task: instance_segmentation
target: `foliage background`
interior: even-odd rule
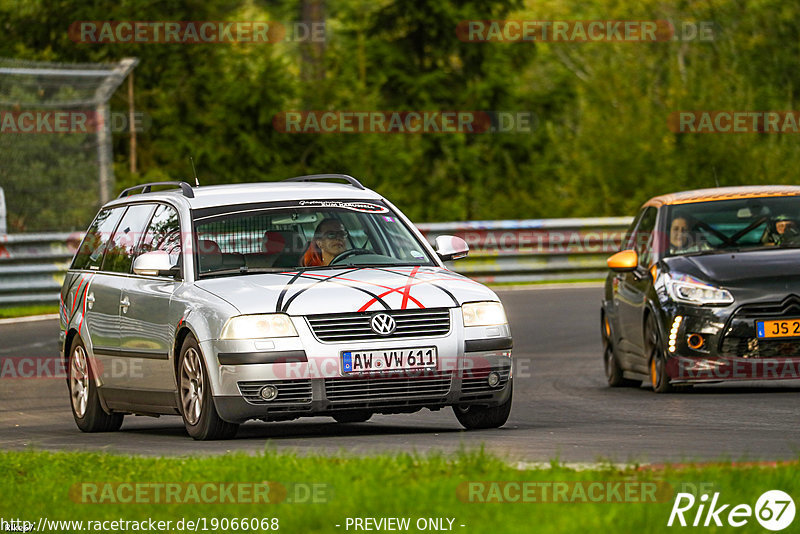
[[[138,136],[138,173],[130,174],[128,135],[114,134],[116,189],[146,181],[189,178],[188,155],[193,155],[202,184],[276,180],[301,173],[349,172],[391,199],[415,221],[627,215],[651,195],[689,188],[762,183],[793,183],[800,146],[793,135],[743,134],[720,135],[674,134],[667,127],[668,114],[678,110],[792,110],[799,92],[800,4],[778,0],[635,0],[183,0],[144,2],[132,0],[0,0],[0,57],[69,62],[105,62],[133,55],[141,60],[135,71],[136,109],[150,116],[153,125]],[[329,36],[324,48],[295,43],[195,45],[165,44],[75,44],[66,34],[70,23],[81,20],[300,20],[310,7],[324,14]],[[534,132],[485,135],[445,134],[284,134],[272,129],[272,117],[283,110],[498,110],[534,112],[538,118]],[[713,21],[717,27],[713,42],[606,43],[461,43],[454,29],[464,19],[589,19]],[[96,208],[81,191],[69,186],[68,163],[55,158],[66,176],[54,189],[45,189],[49,202],[31,202],[40,173],[32,166],[1,174],[9,205],[9,232],[85,229]],[[111,101],[112,111],[127,111],[125,83]],[[42,209],[55,201],[64,208],[79,205],[84,209]]]

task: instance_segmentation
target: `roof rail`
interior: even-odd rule
[[[151,192],[152,186],[162,186],[171,185],[180,187],[183,195],[188,198],[194,198],[194,193],[191,186],[187,183],[182,181],[164,181],[162,182],[153,182],[134,186],[124,189],[117,198],[122,198],[128,196],[131,194],[142,194]],[[137,193],[133,193],[140,189],[142,190]]]
[[[302,182],[323,181],[329,179],[338,179],[347,181],[351,185],[359,189],[364,190],[366,189],[359,181],[351,176],[342,174],[316,174],[314,175],[309,175],[290,178],[283,180],[287,182]]]

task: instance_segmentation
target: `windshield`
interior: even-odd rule
[[[668,256],[691,254],[750,250],[769,248],[800,248],[800,196],[739,199],[686,204],[670,206],[666,223]]]
[[[392,211],[381,202],[346,201],[300,201],[292,204],[250,205],[229,206],[196,211],[194,215],[196,242],[195,258],[199,276],[217,276],[304,269],[321,269],[361,266],[435,265],[418,239]]]

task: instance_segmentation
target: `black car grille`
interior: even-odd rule
[[[438,372],[416,376],[378,377],[359,378],[357,377],[325,379],[325,388],[327,399],[334,405],[345,404],[349,407],[373,407],[407,405],[444,402],[445,398],[450,391],[452,379],[451,373]]]
[[[736,310],[730,319],[724,331],[720,346],[720,355],[726,357],[753,358],[777,358],[800,357],[800,339],[758,339],[755,330],[755,321],[760,320],[791,318],[800,317],[800,297],[791,295],[780,302],[762,303],[745,305]]]
[[[491,398],[495,392],[503,388],[509,381],[511,369],[511,365],[492,369],[474,369],[468,372],[464,372],[462,380],[461,395],[460,400],[475,400],[483,398]],[[490,372],[497,371],[501,379],[495,387],[490,386],[487,379]]]
[[[389,335],[380,335],[373,331],[370,325],[370,321],[375,312],[319,315],[308,316],[307,320],[314,334],[320,341],[328,342],[352,341],[417,337],[444,336],[450,332],[450,313],[448,309],[435,309],[391,311],[385,312],[395,320],[397,326],[395,331]]]
[[[312,388],[310,380],[286,380],[284,381],[246,381],[238,382],[238,386],[241,393],[245,400],[250,404],[267,406],[282,409],[297,407],[310,409],[312,398]],[[278,388],[278,395],[274,400],[268,401],[261,398],[259,394],[260,390],[267,385],[272,385]]]

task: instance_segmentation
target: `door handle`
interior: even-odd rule
[[[91,310],[93,307],[94,302],[95,304],[95,297],[93,293],[89,293],[86,297],[86,299],[87,307]]]
[[[127,296],[120,301],[120,305],[123,313],[127,313],[128,307],[130,306],[130,302]]]

